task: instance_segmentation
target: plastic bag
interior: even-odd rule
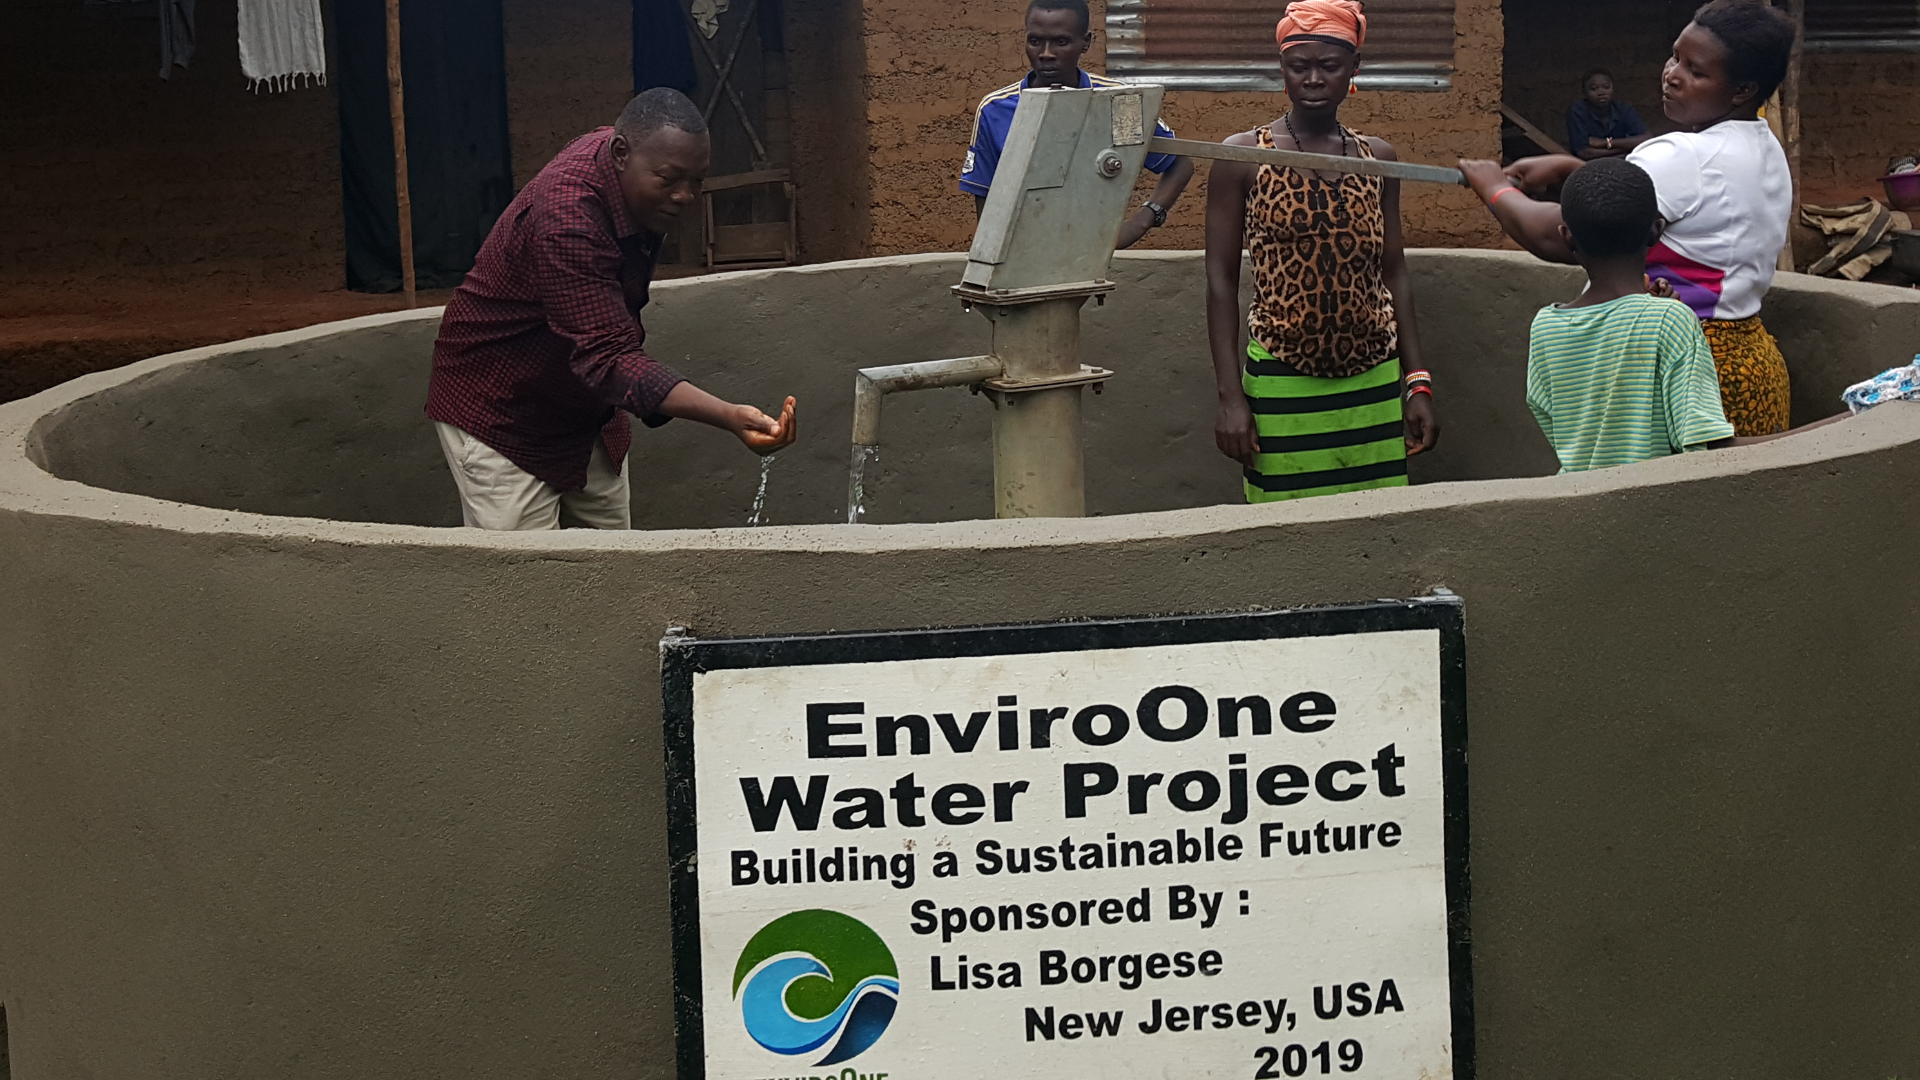
[[[1915,364],[1890,369],[1871,379],[1848,387],[1842,394],[1842,399],[1848,406],[1852,413],[1856,415],[1874,406],[1893,400],[1920,400],[1920,356],[1915,356]]]

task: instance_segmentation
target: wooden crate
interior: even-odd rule
[[[710,178],[704,183],[702,191],[703,217],[706,240],[706,263],[708,267],[740,268],[791,265],[796,261],[797,238],[797,190],[785,168]],[[781,188],[787,211],[784,221],[715,225],[713,193],[757,185],[777,185]]]

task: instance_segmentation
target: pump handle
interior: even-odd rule
[[[1149,144],[1149,152],[1187,157],[1234,161],[1425,182],[1464,186],[1466,182],[1463,173],[1456,168],[1365,158],[1348,157],[1161,137],[1154,137]]]

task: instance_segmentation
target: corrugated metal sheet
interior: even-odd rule
[[[1920,0],[1808,0],[1806,10],[1806,29],[1809,37],[1836,35],[1857,36],[1893,36],[1920,31]]]
[[[1806,10],[1806,43],[1809,48],[1819,50],[1850,49],[1920,49],[1920,0],[1808,0]]]
[[[1108,9],[1109,56],[1147,61],[1216,63],[1228,62],[1272,64],[1278,59],[1273,29],[1285,6],[1285,0],[1113,0]],[[1454,53],[1454,0],[1368,0],[1369,36],[1365,52],[1367,61],[1386,64],[1451,64]]]

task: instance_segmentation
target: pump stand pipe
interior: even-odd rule
[[[993,326],[993,352],[1004,364],[1005,375],[984,384],[996,408],[993,432],[996,518],[1079,517],[1085,514],[1085,472],[1081,440],[1082,392],[1091,371],[1080,363],[1080,314],[1085,294],[1012,305],[978,304],[978,308]]]

